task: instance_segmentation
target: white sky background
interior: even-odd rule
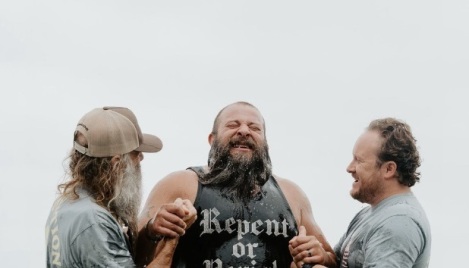
[[[403,119],[410,124],[417,139],[423,161],[421,168],[422,181],[412,189],[425,208],[432,226],[433,240],[431,267],[459,267],[466,256],[469,224],[467,208],[469,109],[463,94],[469,88],[469,1],[212,1],[22,1],[0,1],[0,132],[2,143],[0,147],[0,259],[3,267],[45,267],[45,222],[56,193],[56,185],[63,180],[63,162],[71,146],[74,127],[81,116],[93,108],[108,105],[127,106],[135,112],[144,132],[156,134],[164,141],[164,149],[158,154],[146,154],[142,165],[144,177],[144,200],[155,182],[170,172],[206,163],[209,147],[207,140],[215,115],[223,106],[238,100],[249,101],[258,107],[265,117],[274,173],[292,180],[302,187],[311,201],[315,217],[332,246],[336,243],[355,213],[363,206],[348,195],[353,179],[344,171],[351,158],[352,146],[371,119],[387,116]]]

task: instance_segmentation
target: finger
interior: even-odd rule
[[[186,199],[185,199],[182,201],[184,206],[189,210],[194,210],[195,212],[195,208],[190,200]]]
[[[195,214],[196,212],[196,211],[192,204],[188,199],[183,199],[185,200],[181,200],[181,206],[184,210],[186,216],[188,215]]]
[[[325,259],[327,254],[322,248],[319,248],[316,246],[312,248],[307,250],[305,253],[305,260],[306,260],[311,263],[323,263]]]
[[[297,245],[301,244],[298,240],[299,237],[303,237],[306,236],[306,229],[302,224],[299,228],[298,226],[298,234],[289,241],[289,244],[293,246],[294,247],[299,246]]]
[[[176,198],[176,199],[173,204],[178,207],[182,209],[185,215],[187,215],[189,212],[189,210],[187,206],[187,201],[186,203],[183,199],[179,198]]]
[[[316,240],[314,236],[309,236],[305,237],[300,237],[305,239],[302,242],[301,239],[298,239],[298,245],[293,245],[292,256],[298,256],[298,259],[301,259],[310,257],[320,253],[319,249],[319,244]]]
[[[186,223],[184,221],[181,217],[170,212],[164,209],[158,212],[155,218],[154,225],[156,231],[162,235],[174,237],[176,235],[180,235],[184,234],[184,231],[186,227]]]
[[[308,240],[305,240],[306,234],[306,229],[302,224],[298,229],[298,235],[294,237],[294,238],[289,241],[289,245],[290,243],[294,248],[304,243]]]
[[[167,204],[162,207],[167,210],[169,212],[176,215],[181,218],[182,218],[187,214],[185,206],[182,203],[182,201],[177,201],[178,202],[177,204],[176,201],[174,203]]]
[[[182,227],[164,218],[160,218],[156,221],[157,223],[155,229],[158,233],[164,236],[170,237],[174,238],[183,235],[185,232],[185,225],[184,221]],[[179,220],[182,220],[177,217],[175,217]]]

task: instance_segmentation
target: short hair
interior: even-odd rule
[[[393,118],[374,119],[370,124],[367,129],[371,131],[377,131],[383,139],[382,145],[378,157],[377,164],[380,166],[383,162],[392,161],[396,163],[399,183],[410,187],[420,180],[420,173],[416,170],[422,164],[416,144],[416,140],[412,134],[410,126],[406,123],[400,120]]]
[[[219,118],[225,109],[226,109],[231,106],[236,105],[243,105],[248,106],[257,110],[260,112],[257,107],[250,103],[245,101],[237,101],[239,102],[235,102],[226,106],[219,111],[214,120],[212,128],[212,134],[217,134],[217,129],[219,125]],[[264,136],[266,132],[265,121],[263,117],[262,116],[262,122],[264,130]]]

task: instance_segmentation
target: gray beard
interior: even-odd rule
[[[272,170],[267,144],[262,147],[256,147],[252,144],[254,150],[252,156],[248,157],[243,155],[233,156],[230,153],[231,144],[224,146],[216,139],[212,145],[209,155],[209,172],[202,177],[201,183],[206,184],[215,185],[221,188],[223,194],[233,195],[239,198],[245,202],[247,202],[253,198],[253,190],[262,185],[268,180],[271,175]]]
[[[123,220],[125,223],[131,227],[136,224],[142,198],[142,177],[140,167],[140,165],[134,166],[132,162],[128,156],[127,164],[126,168],[122,176],[120,183],[117,187],[116,195],[113,201],[113,208],[114,212],[118,218]]]

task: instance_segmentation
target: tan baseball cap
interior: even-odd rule
[[[85,114],[79,121],[76,127],[75,135],[77,131],[84,135],[87,141],[87,148],[74,141],[74,148],[81,153],[93,157],[109,157],[121,154],[126,154],[136,149],[139,145],[139,140],[137,130],[132,122],[127,118],[119,113],[101,108],[96,108]]]
[[[102,109],[107,110],[111,110],[119,113],[123,115],[131,121],[135,127],[137,131],[139,142],[139,147],[135,151],[146,152],[157,152],[161,150],[163,146],[161,139],[154,135],[142,133],[142,132],[135,115],[130,109],[123,107],[115,107],[109,106]]]

